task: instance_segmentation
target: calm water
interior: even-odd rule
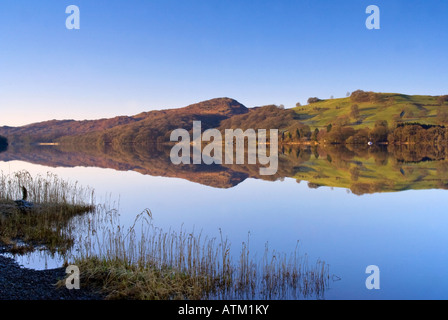
[[[95,188],[98,202],[119,199],[121,222],[130,226],[137,215],[147,207],[152,211],[155,225],[165,228],[195,230],[211,237],[219,237],[219,229],[229,238],[237,255],[243,241],[247,241],[249,231],[251,252],[262,254],[266,243],[273,249],[286,253],[293,252],[298,240],[300,253],[307,253],[311,262],[320,258],[330,265],[330,274],[335,276],[325,294],[325,299],[448,299],[448,212],[446,206],[448,177],[444,155],[430,153],[417,156],[412,150],[389,151],[379,150],[344,151],[318,150],[285,150],[280,159],[279,174],[270,181],[261,179],[252,168],[178,168],[167,163],[166,154],[146,155],[136,152],[108,152],[69,150],[42,148],[12,149],[0,154],[0,168],[5,174],[25,169],[33,175],[50,171],[62,178]],[[56,267],[61,262],[44,256],[35,255],[18,259],[24,265],[35,268]],[[380,290],[367,290],[365,268],[370,265],[377,265],[380,269]]]

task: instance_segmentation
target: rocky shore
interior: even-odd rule
[[[40,271],[24,268],[18,265],[15,260],[4,256],[0,255],[0,300],[102,300],[103,296],[98,293],[81,286],[80,290],[68,290],[65,286],[58,288],[55,284],[60,280],[66,278],[65,268],[62,268]]]

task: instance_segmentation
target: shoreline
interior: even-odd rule
[[[19,265],[13,258],[5,257],[1,251],[4,248],[0,247],[0,300],[103,300],[104,296],[88,288],[83,288],[82,285],[80,290],[69,290],[64,287],[57,287],[57,282],[66,278],[65,268],[60,268],[44,270],[35,270],[26,268]]]

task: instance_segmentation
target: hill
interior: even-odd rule
[[[89,120],[80,121],[70,120],[53,120],[31,124],[19,127],[0,127],[0,135],[3,135],[7,137],[10,143],[16,144],[18,143],[53,142],[61,136],[69,136],[82,134],[90,132],[106,130],[107,129],[125,124],[139,121],[145,118],[146,114],[144,113],[133,117],[121,116],[109,119]]]
[[[399,123],[416,123],[434,125],[448,124],[448,113],[447,96],[408,95],[393,93],[383,93],[365,92],[357,89],[350,97],[336,99],[318,100],[312,103],[313,99],[309,99],[311,103],[305,106],[300,106],[293,109],[297,114],[298,118],[303,124],[308,125],[313,129],[318,128],[325,128],[328,124],[350,126],[357,129],[369,127],[373,127],[376,121],[387,121],[391,127]]]
[[[223,132],[226,129],[279,129],[281,144],[347,143],[352,144],[383,143],[390,142],[396,144],[424,141],[426,143],[446,143],[448,139],[448,96],[408,95],[393,93],[378,93],[358,90],[345,98],[322,100],[310,97],[308,105],[287,109],[272,105],[248,109],[237,101],[229,98],[219,98],[205,101],[182,108],[146,112],[133,116],[124,116],[107,119],[82,121],[66,120],[59,121],[55,120],[27,125],[22,127],[0,127],[0,135],[6,136],[11,144],[45,142],[57,142],[65,144],[114,145],[132,144],[139,145],[169,142],[171,131],[180,128],[192,130],[193,121],[201,121],[203,130],[216,127]]]
[[[21,127],[0,127],[0,135],[7,136],[11,144],[52,142],[94,144],[116,144],[129,143],[140,144],[153,143],[159,141],[169,141],[169,135],[172,130],[179,128],[191,128],[194,120],[200,120],[204,129],[219,126],[221,121],[235,115],[248,112],[247,108],[235,100],[227,98],[217,98],[188,106],[184,108],[145,112],[134,116],[124,116],[107,119],[78,121],[72,120],[55,120],[37,123]]]
[[[75,136],[65,136],[55,140],[62,143],[76,143],[87,144],[110,145],[133,144],[143,145],[148,144],[169,142],[171,131],[180,128],[192,131],[193,121],[202,121],[202,130],[218,127],[222,121],[236,115],[247,113],[248,109],[237,101],[229,98],[218,98],[194,104],[183,108],[148,112],[143,120],[133,123],[118,126],[108,129]]]

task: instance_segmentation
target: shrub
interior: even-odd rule
[[[350,97],[352,101],[357,103],[364,102],[379,102],[381,99],[381,94],[373,92],[366,92],[361,90],[357,90],[353,92]]]
[[[307,101],[308,104],[311,104],[316,103],[322,100],[316,97],[310,97]]]

